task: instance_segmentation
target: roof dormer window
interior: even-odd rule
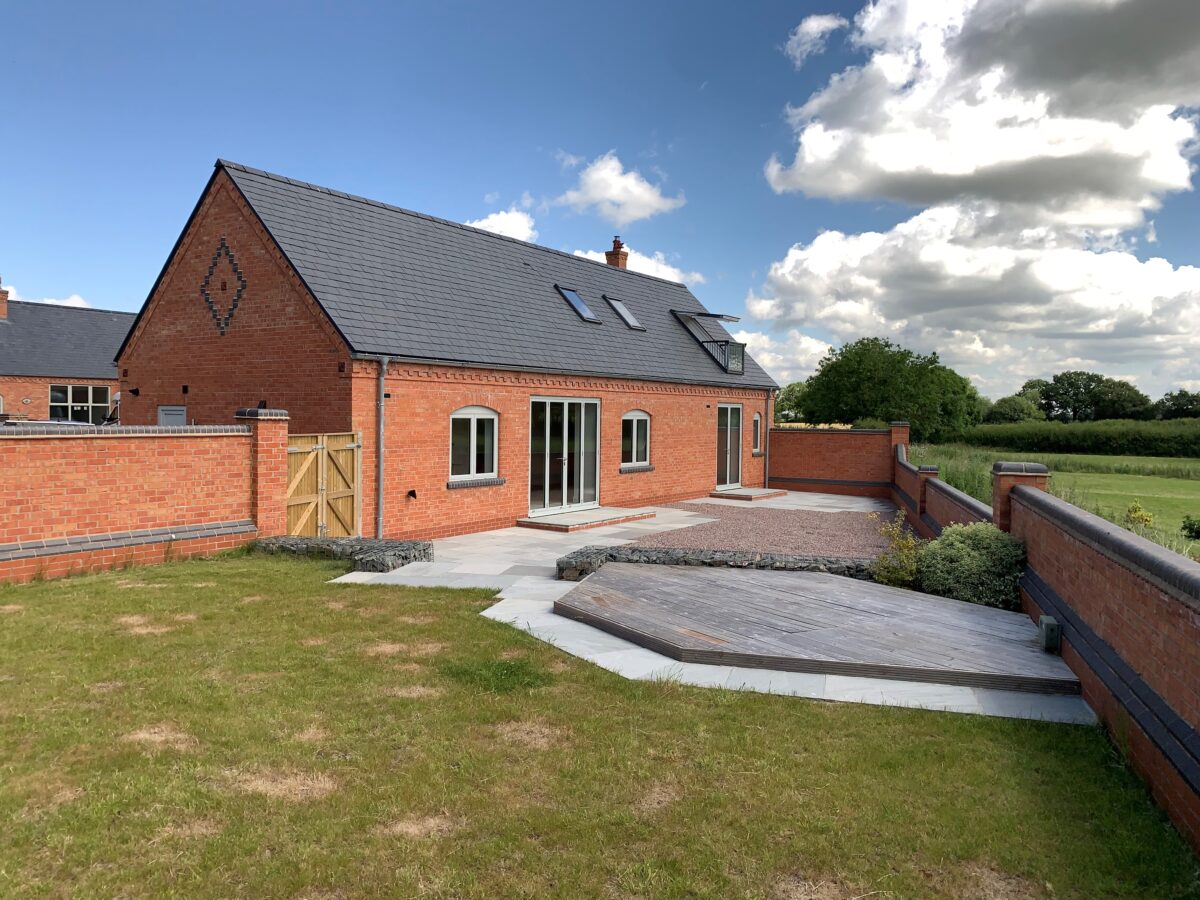
[[[600,324],[601,320],[592,312],[586,303],[577,291],[556,285],[556,288],[559,292],[581,319],[588,322]]]

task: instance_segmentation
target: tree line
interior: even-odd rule
[[[924,441],[952,440],[978,424],[1032,421],[1083,422],[1113,419],[1163,419],[1200,418],[1200,392],[1170,391],[1156,402],[1128,382],[1085,371],[1064,371],[1048,379],[1029,379],[1017,393],[993,402],[982,396],[967,379],[941,363],[936,353],[921,355],[882,338],[864,338],[829,351],[806,381],[789,384],[781,391],[776,406],[777,422],[849,423],[874,427],[896,419],[910,421],[913,439]]]

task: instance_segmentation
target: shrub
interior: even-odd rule
[[[1124,515],[1124,523],[1126,527],[1132,530],[1151,527],[1154,523],[1154,518],[1153,514],[1144,509],[1139,499],[1135,499],[1128,507]]]
[[[851,428],[855,430],[860,430],[879,429],[886,430],[889,428],[889,424],[881,419],[871,418],[860,418],[853,422]]]
[[[1108,420],[1068,423],[1045,421],[1028,421],[1005,424],[985,424],[968,429],[962,440],[973,445],[1024,451],[1131,456],[1200,457],[1200,419],[1175,419],[1158,421]]]
[[[870,570],[873,580],[880,584],[911,589],[916,587],[918,575],[918,564],[924,542],[906,526],[904,512],[898,511],[893,519],[879,526],[879,534],[888,540],[889,548],[871,563]],[[868,516],[876,521],[880,519],[879,513],[872,513]]]
[[[1182,522],[1181,530],[1184,536],[1190,540],[1200,541],[1200,517],[1196,517],[1189,515],[1185,515]]]
[[[975,523],[967,525],[952,525],[945,528],[940,537],[926,545],[920,553],[918,571],[920,588],[925,592],[973,603],[1010,610],[1019,609],[1018,585],[1025,557],[1024,545],[1020,541],[989,523]]]

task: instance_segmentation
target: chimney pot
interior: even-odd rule
[[[627,268],[628,255],[628,250],[624,246],[619,236],[614,236],[612,250],[605,252],[606,264],[623,269]]]

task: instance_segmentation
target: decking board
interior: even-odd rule
[[[842,674],[1049,693],[1079,693],[1079,682],[1059,657],[1043,652],[1036,643],[1036,627],[1025,615],[815,572],[786,572],[609,563],[554,604],[557,614],[580,620],[681,661],[830,674]]]

